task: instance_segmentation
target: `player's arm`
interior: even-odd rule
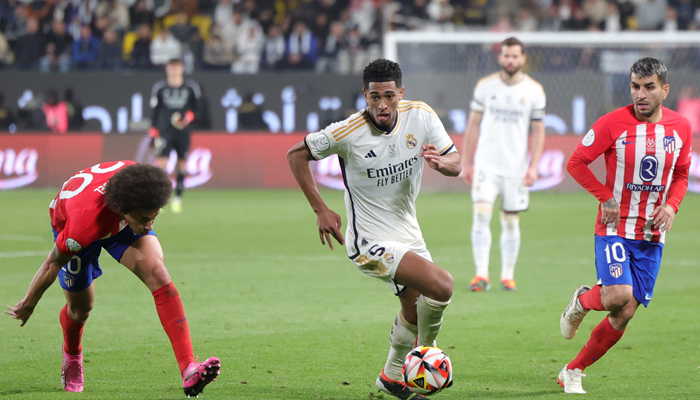
[[[471,111],[463,139],[461,154],[462,164],[461,176],[466,184],[471,184],[472,182],[474,170],[474,156],[479,134],[480,126],[483,117],[483,113],[479,111]]]
[[[614,229],[619,225],[620,217],[620,208],[614,197],[612,191],[600,182],[597,179],[589,167],[590,162],[580,156],[577,149],[572,155],[567,164],[567,170],[572,177],[585,189],[599,200],[601,212],[601,224],[613,223]]]
[[[654,217],[654,227],[662,231],[670,231],[678,209],[687,191],[688,185],[688,180],[691,157],[691,151],[692,137],[690,133],[686,136],[686,141],[677,159],[686,161],[681,165],[675,165],[672,177],[671,183],[668,189],[666,202],[654,210],[649,217]],[[691,131],[688,123],[687,133]]]
[[[7,306],[9,310],[4,312],[9,315],[14,319],[18,319],[22,321],[20,326],[23,326],[31,316],[36,306],[46,290],[50,287],[55,280],[61,268],[70,262],[72,256],[61,254],[55,244],[50,253],[37,272],[31,282],[24,298],[13,307]]]
[[[532,120],[530,126],[531,131],[530,144],[530,157],[531,155],[530,163],[523,182],[525,186],[532,186],[538,178],[538,167],[540,159],[544,149],[545,137],[545,126],[543,120]]]
[[[176,128],[183,129],[193,122],[196,116],[199,112],[199,106],[201,95],[201,90],[199,86],[196,82],[192,81],[186,81],[189,87],[190,95],[188,101],[187,109],[184,114],[178,119],[176,124],[174,124]]]
[[[423,151],[418,155],[424,158],[428,164],[430,168],[434,169],[443,175],[448,176],[458,176],[462,169],[461,159],[459,153],[453,152],[441,155],[433,143],[421,146]]]
[[[290,168],[296,180],[316,215],[320,239],[323,246],[327,240],[330,250],[333,250],[333,245],[330,236],[333,236],[341,245],[344,244],[344,238],[340,230],[342,224],[341,217],[336,213],[329,209],[321,197],[309,165],[309,161],[315,160],[303,139],[291,148],[287,153],[287,157]]]

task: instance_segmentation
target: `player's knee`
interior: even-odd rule
[[[163,263],[154,268],[153,269],[151,274],[152,286],[159,288],[165,286],[171,282],[171,278]]]
[[[91,312],[92,308],[92,304],[86,304],[78,306],[74,305],[68,305],[67,310],[69,316],[74,322],[79,323],[84,323],[88,318]]]
[[[442,275],[438,281],[433,294],[429,297],[435,300],[442,302],[446,302],[450,300],[453,292],[454,284],[453,278],[451,274],[445,270],[443,270],[441,275]]]
[[[519,217],[518,213],[511,213],[501,212],[501,222],[503,229],[509,231],[513,231],[518,230],[519,226]]]
[[[633,298],[633,294],[631,290],[617,290],[613,291],[608,291],[600,298],[606,310],[616,312],[622,311],[625,307]]]
[[[489,224],[492,216],[493,210],[493,205],[486,203],[474,203],[473,209],[474,223],[481,224],[485,223],[487,225]]]

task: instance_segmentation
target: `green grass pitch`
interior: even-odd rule
[[[204,391],[201,399],[378,399],[374,381],[385,361],[389,343],[389,331],[400,304],[384,284],[360,273],[348,260],[341,245],[332,252],[320,245],[313,214],[300,191],[218,191],[190,190],[184,198],[184,214],[174,215],[165,209],[154,226],[164,248],[166,264],[185,304],[196,354],[202,357],[217,356],[223,361],[221,377]],[[418,199],[418,215],[428,247],[437,263],[453,273],[456,288],[437,342],[453,360],[455,385],[435,399],[533,399],[566,397],[555,381],[559,369],[574,357],[605,314],[590,312],[575,339],[566,342],[559,334],[558,318],[577,286],[596,282],[593,264],[593,225],[597,203],[589,194],[534,193],[529,211],[521,216],[522,246],[516,273],[517,292],[507,293],[495,288],[485,293],[470,293],[467,289],[474,272],[469,243],[471,204],[467,193],[423,193]],[[63,392],[60,382],[62,336],[57,316],[65,301],[57,282],[49,289],[24,328],[4,314],[0,319],[0,399],[184,399],[174,356],[158,319],[150,293],[138,279],[103,252],[103,276],[96,281],[97,301],[84,333],[86,391],[80,395]],[[661,272],[650,309],[640,309],[621,341],[600,362],[587,369],[583,383],[589,399],[696,399],[700,394],[699,249],[700,196],[687,195],[667,240]],[[0,193],[0,298],[3,305],[13,305],[23,297],[29,282],[52,245],[47,206],[56,190],[22,190]],[[322,192],[328,204],[345,219],[341,192]],[[493,246],[491,274],[497,284],[501,262],[498,248]],[[492,223],[495,245],[501,230],[496,217]]]

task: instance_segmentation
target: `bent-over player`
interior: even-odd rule
[[[369,106],[349,118],[308,136],[289,150],[288,159],[292,172],[315,213],[321,242],[333,249],[331,236],[346,247],[349,258],[361,272],[385,282],[399,298],[401,309],[394,322],[390,337],[391,346],[386,364],[376,381],[377,388],[400,399],[422,399],[426,397],[412,393],[403,382],[401,370],[405,356],[416,345],[433,346],[442,324],[443,313],[450,301],[453,288],[453,277],[445,270],[432,262],[416,218],[415,200],[419,192],[424,163],[446,176],[457,176],[460,171],[460,160],[452,142],[434,111],[425,102],[403,101],[402,73],[398,64],[384,59],[379,59],[370,63],[363,72],[363,93]],[[326,206],[319,193],[308,162],[323,159],[333,154],[338,155],[345,185],[345,201],[348,223],[345,238],[341,232],[341,217]]]
[[[80,392],[84,390],[83,360],[81,339],[84,326],[93,307],[95,296],[94,282],[102,273],[99,263],[99,256],[103,247],[116,260],[133,272],[152,292],[161,323],[169,338],[177,360],[185,394],[197,396],[219,374],[220,360],[213,357],[200,364],[194,357],[187,320],[179,294],[164,264],[162,248],[152,229],[155,219],[170,197],[172,190],[171,182],[164,171],[155,166],[127,161],[100,163],[79,172],[64,183],[60,191],[49,205],[55,245],[33,279],[24,298],[6,312],[13,318],[21,320],[20,326],[24,326],[44,293],[57,278],[64,291],[67,303],[60,312],[60,321],[63,332],[63,362],[61,379],[66,391]]]

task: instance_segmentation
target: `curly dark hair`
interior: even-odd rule
[[[152,211],[161,209],[167,204],[172,192],[172,184],[166,172],[156,166],[147,164],[133,164],[121,169],[110,178],[105,189],[105,200],[108,207],[113,211],[124,214],[128,214],[136,210]]]
[[[397,88],[402,88],[402,74],[400,66],[395,62],[383,58],[381,59],[376,59],[367,65],[363,72],[363,80],[364,88],[368,90],[370,82],[389,82],[394,81]]]
[[[649,78],[656,74],[661,85],[665,85],[667,80],[668,70],[664,64],[658,60],[650,57],[645,57],[636,61],[630,69],[630,79],[632,74],[633,74],[640,78]]]

